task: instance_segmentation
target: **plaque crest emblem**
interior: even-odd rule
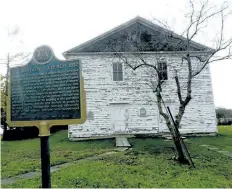
[[[52,49],[48,46],[44,46],[46,45],[42,46],[41,46],[35,49],[35,51],[33,55],[33,59],[36,63],[41,64],[45,64],[49,62],[53,57],[53,53]]]

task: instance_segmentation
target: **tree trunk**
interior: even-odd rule
[[[187,163],[188,161],[185,157],[184,152],[182,148],[182,146],[180,140],[179,141],[178,137],[174,136],[172,136],[172,140],[173,139],[176,151],[176,153],[175,160],[176,160],[181,163]]]
[[[5,88],[5,105],[4,118],[2,122],[4,123],[2,123],[4,127],[3,128],[3,135],[2,139],[5,140],[6,138],[7,130],[7,126],[8,124],[6,123],[7,117],[7,109],[8,103],[7,105],[8,90],[9,73],[10,65],[9,67],[10,63],[10,57],[8,52],[7,59],[7,71],[6,75]]]
[[[172,126],[170,118],[167,113],[163,112],[162,106],[161,103],[162,99],[160,91],[160,88],[157,88],[156,96],[157,98],[157,103],[160,115],[164,118],[167,126],[169,130],[173,140],[176,151],[176,155],[175,159],[181,163],[184,163],[188,160],[185,157],[184,152],[182,148],[181,142],[180,139],[180,135],[179,130],[178,132],[174,126]],[[177,125],[177,129],[178,127],[180,125]]]
[[[167,122],[167,125],[169,129],[170,133],[172,136],[172,140],[173,140],[176,151],[176,153],[175,160],[176,160],[181,163],[185,163],[189,161],[185,158],[185,156],[184,151],[182,147],[180,139],[180,135],[179,131],[176,131],[176,129],[172,127],[170,122],[170,120],[168,124]],[[177,127],[178,129],[178,126]]]
[[[3,123],[3,133],[2,140],[6,140],[7,132],[7,124],[5,120]]]

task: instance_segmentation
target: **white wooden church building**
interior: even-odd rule
[[[164,120],[159,114],[155,95],[148,85],[151,75],[147,68],[140,68],[134,71],[120,58],[114,53],[119,51],[131,61],[137,61],[134,54],[139,53],[148,63],[157,64],[157,60],[162,60],[163,65],[164,80],[162,93],[165,105],[170,107],[174,116],[177,112],[179,105],[176,86],[174,78],[174,67],[178,70],[183,80],[187,75],[187,65],[182,63],[182,56],[184,52],[184,48],[179,47],[175,48],[176,41],[170,37],[159,38],[157,43],[157,37],[170,31],[164,29],[141,17],[137,17],[87,42],[69,50],[63,53],[66,59],[77,59],[81,60],[86,94],[87,108],[87,121],[81,125],[69,125],[69,139],[74,140],[77,138],[118,135],[119,134],[155,134],[159,135],[168,132]],[[215,111],[210,72],[209,66],[205,68],[193,81],[192,94],[192,99],[187,107],[181,123],[180,130],[181,133],[217,133],[217,128]],[[192,41],[191,46],[191,52],[203,56],[212,49]],[[150,44],[138,52],[128,41],[128,37],[142,45],[144,40]],[[183,92],[185,94],[184,81],[182,87]],[[192,66],[197,66],[197,59],[195,65]],[[117,45],[119,41],[121,45]]]

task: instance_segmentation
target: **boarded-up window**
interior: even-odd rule
[[[141,108],[140,111],[140,117],[145,117],[146,115],[146,109],[145,108]]]
[[[92,111],[89,111],[87,116],[88,120],[94,120],[94,115]]]
[[[167,80],[168,78],[167,68],[167,64],[166,60],[162,59],[158,61],[158,68],[160,80]]]
[[[113,63],[113,81],[122,81],[123,80],[123,76],[122,63]]]

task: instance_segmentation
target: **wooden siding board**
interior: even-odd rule
[[[71,125],[69,128],[70,133],[69,138],[92,136],[102,136],[114,134],[114,128],[111,123],[111,108],[110,103],[115,102],[124,102],[128,103],[129,119],[128,126],[131,130],[130,134],[139,133],[154,133],[167,131],[165,129],[164,121],[158,113],[155,96],[146,84],[145,80],[151,78],[146,73],[146,69],[139,69],[133,72],[131,69],[124,65],[124,81],[116,82],[112,81],[112,63],[121,61],[111,55],[78,55],[69,57],[71,59],[75,58],[82,60],[82,67],[85,84],[87,103],[87,111],[94,111],[94,120],[88,121],[80,127],[80,126]],[[202,132],[216,132],[217,130],[211,82],[209,69],[207,66],[203,73],[193,80],[193,98],[186,109],[186,113],[183,117],[181,124],[181,132],[191,132],[195,133]],[[165,82],[163,89],[163,98],[167,105],[169,105],[174,115],[178,109],[178,102],[174,77],[174,73],[170,66],[178,66],[181,60],[181,56],[169,57],[169,54],[164,55],[168,63],[168,74],[169,80]],[[156,54],[147,54],[143,56],[148,62],[154,64],[156,58]],[[180,71],[182,77],[179,81],[183,82],[187,76],[186,66],[182,66]],[[146,109],[148,115],[145,117],[139,117],[139,109],[143,107]],[[183,84],[183,93],[187,92],[186,91]],[[127,58],[133,60],[132,56]]]

